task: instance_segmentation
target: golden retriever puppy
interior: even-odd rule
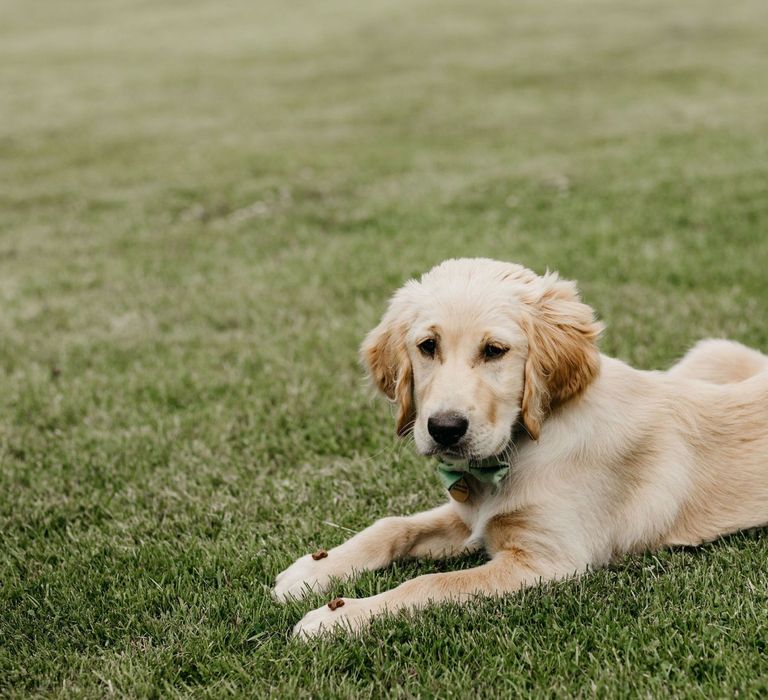
[[[378,569],[404,557],[446,557],[484,547],[491,560],[478,568],[418,577],[368,599],[339,599],[307,614],[293,629],[297,635],[310,636],[339,627],[360,630],[372,616],[446,600],[465,601],[477,595],[500,595],[602,566],[621,554],[672,545],[695,545],[721,535],[768,522],[768,357],[736,343],[714,339],[702,342],[668,372],[641,371],[599,353],[596,342],[602,329],[591,308],[580,301],[575,284],[550,273],[540,276],[520,266],[486,259],[460,259],[446,261],[396,292],[382,321],[365,339],[361,354],[377,387],[397,406],[397,433],[413,433],[417,450],[436,464],[449,496],[447,504],[413,516],[384,518],[319,559],[307,554],[278,576],[274,594],[280,600],[326,589],[334,578],[345,579],[360,571]]]

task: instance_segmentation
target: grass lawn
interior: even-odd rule
[[[398,284],[449,256],[491,256],[574,277],[608,326],[601,349],[641,367],[667,367],[700,337],[722,334],[768,350],[768,4],[761,0],[477,2],[385,0],[311,2],[166,0],[4,1],[0,34],[0,696],[248,696],[290,697],[744,696],[768,693],[768,539],[761,531],[737,535],[701,548],[629,557],[593,575],[498,600],[377,620],[365,638],[292,642],[290,626],[327,596],[279,607],[268,594],[273,577],[298,556],[320,546],[332,547],[381,516],[425,510],[445,499],[431,466],[395,439],[388,405],[371,399],[357,362],[357,346]],[[406,562],[335,588],[336,594],[365,596],[424,572],[477,565],[476,557],[444,564]]]

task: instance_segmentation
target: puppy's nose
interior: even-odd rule
[[[465,434],[468,428],[469,423],[467,419],[456,413],[447,412],[432,415],[428,420],[428,430],[433,439],[442,446],[447,447],[455,445]]]

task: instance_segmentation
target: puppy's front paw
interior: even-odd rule
[[[277,576],[273,593],[274,597],[281,602],[291,599],[300,599],[312,592],[324,592],[328,588],[333,575],[327,562],[327,555],[318,558],[318,554],[313,555],[309,554],[299,559]]]
[[[361,631],[366,627],[378,608],[371,603],[371,599],[338,598],[325,605],[306,614],[293,628],[293,635],[303,639],[307,639],[330,633],[339,629],[354,633]]]

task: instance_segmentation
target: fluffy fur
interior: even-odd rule
[[[278,576],[274,593],[280,600],[326,589],[333,578],[347,579],[362,570],[379,569],[402,557],[447,557],[483,547],[491,561],[475,569],[421,576],[370,598],[344,600],[334,611],[325,606],[307,614],[295,627],[295,633],[306,637],[341,626],[358,630],[374,615],[446,600],[466,600],[477,594],[498,595],[607,564],[616,556],[670,545],[696,545],[721,535],[768,522],[768,356],[726,340],[703,340],[668,372],[641,371],[599,353],[595,342],[602,329],[591,308],[580,301],[575,285],[552,274],[539,276],[521,266],[482,259],[449,260],[396,292],[382,321],[365,339],[361,354],[374,383],[397,407],[397,433],[412,433],[421,454],[470,459],[500,455],[512,464],[508,477],[495,489],[469,478],[470,498],[464,503],[453,501],[423,514],[382,519],[317,561],[307,554]],[[434,442],[427,426],[428,417],[447,411],[467,417],[470,428],[458,444],[448,449]],[[434,354],[424,352],[426,339],[434,341]],[[488,357],[488,345],[501,355]]]

